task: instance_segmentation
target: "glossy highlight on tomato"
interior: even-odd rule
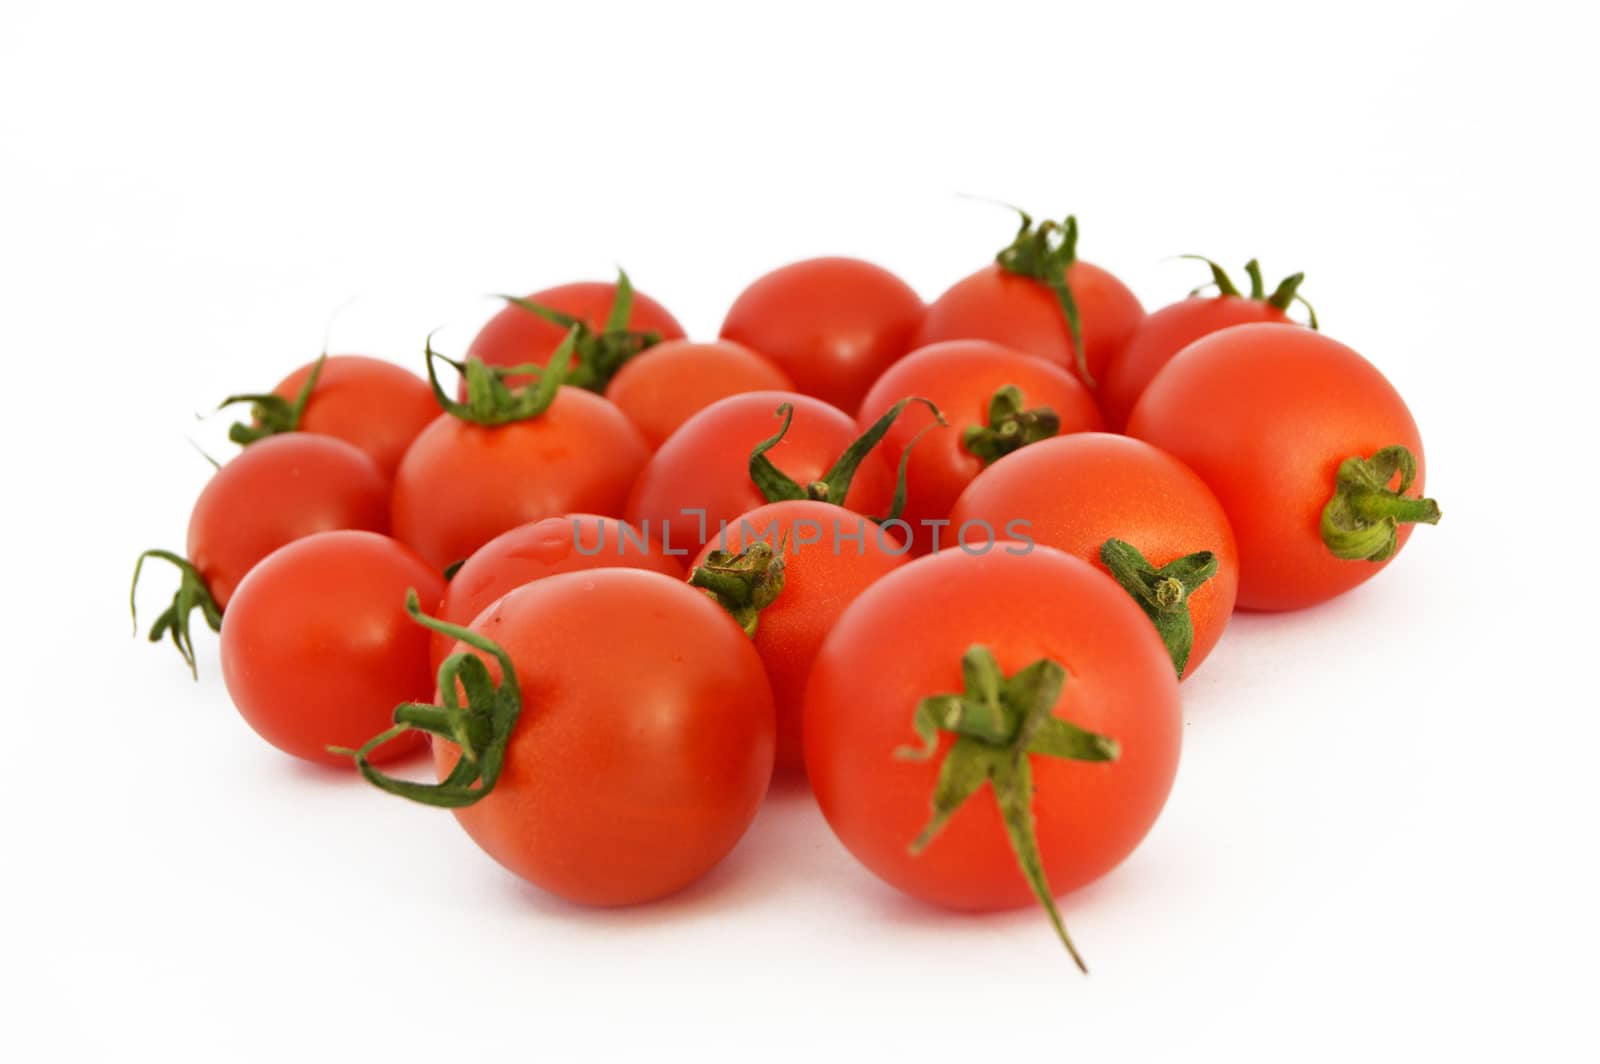
[[[1200,551],[1215,555],[1217,571],[1175,605],[1186,610],[1192,625],[1192,647],[1184,652],[1183,677],[1191,676],[1216,645],[1231,616],[1237,595],[1239,561],[1233,534],[1222,506],[1200,478],[1175,458],[1142,441],[1104,433],[1083,433],[1043,441],[1013,454],[974,479],[954,505],[950,518],[954,527],[978,521],[999,529],[1009,522],[1024,522],[1029,539],[1107,569],[1102,553],[1106,541],[1115,538],[1133,546],[1156,570]]]
[[[975,644],[988,648],[1007,677],[1044,658],[1063,666],[1067,675],[1052,716],[1109,738],[1119,750],[1114,760],[1087,762],[1030,755],[1037,842],[1049,888],[1058,896],[1098,879],[1127,858],[1155,822],[1176,774],[1182,729],[1177,683],[1168,655],[1147,618],[1116,583],[1091,565],[1052,549],[1011,543],[978,555],[952,550],[913,561],[873,584],[845,611],[817,656],[805,699],[803,738],[807,774],[824,815],[843,844],[876,876],[916,898],[955,909],[986,910],[1027,906],[1035,897],[1020,869],[990,788],[984,786],[963,803],[919,854],[910,847],[927,825],[942,760],[953,748],[950,734],[940,736],[937,757],[910,760],[896,752],[918,744],[912,721],[921,699],[963,689],[963,658]]]
[[[1075,218],[1037,223],[1025,212],[1019,211],[1021,226],[1010,245],[1000,251],[994,263],[959,281],[928,306],[915,346],[960,339],[985,339],[1047,360],[1071,371],[1084,383],[1094,387],[1128,341],[1144,315],[1142,307],[1130,289],[1108,271],[1077,258],[1078,225]],[[1079,353],[1074,331],[1082,340],[1083,351]]]
[[[826,257],[795,262],[755,279],[736,299],[722,324],[721,337],[744,344],[766,356],[792,378],[798,391],[821,399],[852,414],[874,380],[910,349],[924,310],[923,301],[909,285],[889,271],[866,261],[843,257]]]
[[[397,703],[427,699],[434,688],[428,657],[428,633],[411,622],[403,606],[408,589],[435,601],[443,592],[443,578],[417,555],[391,538],[365,531],[335,531],[301,538],[266,557],[241,583],[225,615],[221,635],[222,672],[229,694],[241,715],[260,736],[284,752],[315,763],[349,765],[347,756],[330,752],[328,746],[355,746],[385,727]],[[420,736],[406,736],[376,753],[379,760],[392,760],[421,748]]]
[[[683,340],[669,340],[652,347],[622,366],[605,389],[605,396],[618,406],[638,428],[653,450],[694,414],[724,397],[755,391],[793,391],[792,380],[772,362],[743,345],[729,340],[702,343]]]
[[[466,626],[503,594],[528,583],[562,573],[612,567],[645,569],[680,579],[685,576],[682,562],[661,552],[660,546],[618,519],[588,514],[571,514],[532,522],[501,533],[471,555],[449,581],[436,616],[449,623]],[[455,643],[443,633],[435,632],[432,641],[432,666],[436,671]]]
[[[864,428],[907,395],[927,396],[949,421],[949,430],[923,433],[935,420],[926,408],[912,404],[891,427],[882,444],[885,459],[897,467],[908,447],[912,447],[907,469],[907,504],[902,518],[911,526],[914,553],[923,554],[937,546],[954,546],[954,528],[945,524],[958,495],[989,463],[975,451],[990,453],[1022,446],[1042,424],[1048,436],[1100,430],[1102,418],[1089,391],[1066,370],[986,340],[945,341],[920,348],[892,366],[874,385],[862,403],[857,425]],[[997,394],[1007,388],[1016,389],[1021,404],[1014,435],[1008,429],[1005,443],[990,416]]]
[[[1235,534],[1240,562],[1238,605],[1250,609],[1285,610],[1310,606],[1344,593],[1376,575],[1408,541],[1415,521],[1437,522],[1438,510],[1424,495],[1426,466],[1419,432],[1406,404],[1380,372],[1351,348],[1297,324],[1234,325],[1192,343],[1158,373],[1132,411],[1127,432],[1171,453],[1199,474],[1220,500]],[[1387,522],[1386,546],[1372,559],[1338,557],[1320,531],[1325,511],[1340,486],[1341,466],[1349,460],[1369,460],[1394,447],[1404,448],[1415,464],[1414,482],[1401,491],[1401,477],[1385,477],[1387,490],[1368,493],[1374,508],[1398,515],[1398,522],[1375,512],[1369,530],[1381,534]]]
[[[1270,294],[1265,291],[1258,264],[1253,260],[1246,267],[1252,281],[1250,294],[1242,293],[1218,264],[1210,263],[1219,291],[1216,295],[1194,295],[1160,309],[1144,318],[1120,354],[1111,362],[1098,397],[1109,427],[1121,432],[1137,400],[1156,373],[1189,344],[1220,329],[1239,324],[1291,321],[1287,309],[1292,301],[1304,299],[1297,294],[1303,275],[1296,274],[1286,279]],[[1310,317],[1315,328],[1315,314]]]
[[[620,516],[632,483],[650,452],[632,423],[609,401],[588,391],[562,386],[547,409],[534,418],[487,426],[447,415],[437,419],[418,436],[396,472],[391,513],[395,535],[440,569],[464,560],[500,533],[535,520],[574,513]]]
[[[469,627],[505,649],[513,664],[525,706],[505,750],[504,767],[492,792],[455,814],[470,836],[494,859],[532,884],[568,900],[595,906],[633,905],[669,895],[704,875],[733,848],[753,819],[772,774],[775,725],[770,690],[751,641],[718,604],[681,581],[641,570],[612,568],[552,576],[513,590]],[[433,751],[440,780],[445,779],[459,756],[455,745],[436,740]]]
[[[299,418],[298,431],[331,436],[346,441],[368,454],[384,474],[391,477],[412,440],[441,412],[426,381],[414,373],[387,361],[360,355],[328,355],[318,371],[316,361],[300,367],[274,387],[273,394],[293,403],[315,369],[318,376]]]
[[[817,398],[783,392],[751,392],[720,400],[693,416],[656,451],[637,478],[625,511],[628,522],[664,543],[669,552],[684,551],[688,557],[717,537],[721,526],[768,502],[749,474],[751,450],[778,432],[784,420],[779,408],[788,403],[793,413],[788,432],[766,455],[784,473],[803,486],[820,480],[859,435],[851,417]],[[889,511],[893,495],[894,471],[877,447],[865,456],[840,504],[847,509],[874,517]]]
[[[491,366],[511,366],[525,364],[545,365],[567,334],[567,330],[511,303],[493,316],[472,340],[467,353]],[[594,330],[602,329],[617,297],[618,285],[613,282],[574,282],[535,292],[526,297],[528,301],[581,320]],[[657,335],[661,340],[680,339],[686,336],[682,327],[666,308],[646,294],[634,290],[627,328]]]
[[[866,517],[823,502],[796,500],[767,504],[739,516],[725,533],[704,547],[690,568],[701,569],[716,562],[715,552],[739,553],[758,541],[771,547],[782,564],[782,588],[774,601],[759,610],[752,639],[771,683],[777,714],[779,766],[801,768],[801,721],[805,685],[818,650],[843,611],[866,588],[904,563],[907,549],[892,529],[881,528]]]

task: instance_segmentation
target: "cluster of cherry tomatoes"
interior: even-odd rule
[[[264,393],[230,398],[252,410],[230,433],[245,448],[214,475],[191,512],[186,553],[147,552],[180,570],[179,591],[152,628],[194,667],[193,613],[220,633],[221,672],[240,714],[267,742],[301,759],[351,765],[382,790],[454,811],[473,840],[508,869],[556,895],[593,906],[643,903],[685,887],[724,857],[750,825],[775,771],[803,772],[837,837],[875,874],[912,895],[960,910],[1041,903],[1070,950],[1053,898],[1105,874],[1135,848],[1163,807],[1180,755],[1179,683],[1204,664],[1236,607],[1278,611],[1317,604],[1374,576],[1438,509],[1423,493],[1423,450],[1413,418],[1385,377],[1359,354],[1292,318],[1300,274],[1268,291],[1253,261],[1246,292],[1213,263],[1210,284],[1151,314],[1113,274],[1076,258],[1076,221],[1035,223],[1026,216],[1012,244],[930,304],[884,268],[844,257],[797,262],[759,278],[735,299],[716,342],[691,342],[669,312],[628,283],[577,283],[507,301],[458,361],[425,346],[426,377],[369,357],[324,355]],[[431,747],[434,773],[393,772],[396,761]]]

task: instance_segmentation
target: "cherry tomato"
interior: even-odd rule
[[[777,434],[785,419],[778,409],[788,403],[793,412],[786,435],[765,454],[780,470],[800,486],[817,484],[858,437],[856,425],[848,415],[820,400],[786,392],[751,392],[722,399],[693,416],[656,451],[635,482],[626,510],[628,522],[661,541],[669,552],[693,553],[718,536],[718,527],[768,502],[750,475],[750,455],[757,445]],[[839,504],[852,511],[874,516],[889,512],[896,474],[877,448],[867,452]]]
[[[472,839],[503,866],[544,890],[584,905],[615,906],[646,902],[672,893],[703,875],[727,854],[749,826],[767,789],[773,767],[774,713],[762,665],[748,637],[718,604],[681,581],[642,570],[611,568],[550,576],[509,592],[459,634],[459,649],[487,662],[486,680],[499,686],[453,709],[425,708],[410,714],[435,735],[434,754],[440,784],[424,786],[386,778],[364,761],[407,723],[375,738],[356,757],[369,781],[417,800],[452,808]],[[464,761],[454,740],[475,735],[481,744],[476,761]]]
[[[907,447],[915,441],[907,468],[907,503],[903,518],[912,526],[914,551],[919,554],[953,541],[943,525],[959,493],[987,464],[1028,443],[1055,435],[1101,429],[1101,416],[1090,393],[1067,370],[987,341],[948,341],[921,348],[890,368],[875,384],[862,403],[858,423],[864,428],[906,395],[921,395],[933,400],[949,421],[952,431],[934,431],[918,437],[934,420],[926,409],[911,406],[892,426],[883,443],[885,458],[897,467]]]
[[[749,583],[767,577],[765,568],[752,573],[740,554],[754,544],[763,543],[781,565],[781,588],[776,597],[751,610],[754,643],[770,680],[777,712],[777,764],[790,768],[801,767],[801,716],[805,686],[812,663],[826,636],[849,603],[879,578],[903,564],[906,548],[891,529],[881,528],[867,518],[820,501],[796,500],[769,504],[746,513],[731,523],[726,535],[706,545],[693,563],[691,582],[712,592],[735,612],[750,601]]]
[[[221,668],[227,688],[242,717],[264,740],[292,755],[313,762],[349,765],[348,757],[328,752],[328,745],[355,746],[386,726],[397,703],[427,699],[433,690],[428,658],[428,633],[410,621],[403,606],[409,589],[435,602],[444,591],[442,577],[413,552],[390,537],[362,531],[335,531],[305,537],[270,554],[242,581],[225,615],[221,636]],[[407,736],[378,752],[378,758],[393,759],[422,747],[419,736]]]
[[[798,390],[852,413],[878,374],[907,352],[925,309],[922,300],[901,278],[871,263],[851,258],[827,257],[792,263],[758,278],[737,297],[722,326],[721,337],[747,345],[771,359],[793,379]]]
[[[1087,383],[1100,382],[1107,368],[1128,342],[1145,314],[1136,296],[1109,271],[1076,259],[1076,222],[1070,217],[1064,227],[1048,223],[1036,228],[1025,214],[1023,228],[1013,245],[1001,253],[1001,259],[958,282],[928,306],[915,346],[956,339],[984,339],[1039,357],[1070,370]],[[1080,360],[1073,339],[1073,332],[1057,289],[1063,280],[1078,314],[1084,351]]]
[[[1020,451],[977,476],[956,501],[950,517],[953,530],[976,523],[1002,534],[1007,527],[1025,521],[1027,539],[1074,555],[1116,575],[1164,633],[1170,629],[1169,648],[1179,675],[1190,676],[1217,643],[1232,613],[1238,586],[1238,557],[1233,535],[1221,505],[1202,480],[1177,459],[1141,441],[1103,433],[1083,433],[1043,441]],[[1113,550],[1114,569],[1103,558],[1106,542],[1115,539],[1136,551],[1146,565]],[[1135,571],[1122,564],[1124,556]]]
[[[1156,311],[1145,317],[1119,356],[1112,361],[1097,397],[1110,427],[1120,431],[1139,396],[1158,371],[1188,344],[1230,325],[1258,322],[1287,322],[1290,302],[1304,299],[1296,293],[1304,275],[1296,274],[1284,280],[1272,294],[1266,294],[1258,265],[1253,261],[1246,266],[1252,281],[1251,294],[1242,295],[1222,268],[1211,262],[1218,295],[1207,297],[1195,295]]]
[[[1034,896],[1054,912],[1052,898],[1104,876],[1130,853],[1154,823],[1175,777],[1182,727],[1176,677],[1161,641],[1134,601],[1101,571],[1053,549],[1009,543],[979,555],[955,549],[913,561],[870,586],[840,617],[812,666],[802,726],[806,769],[824,816],[843,843],[875,875],[917,898],[958,909],[987,910],[1025,905]],[[1039,856],[1035,875],[1022,871],[1029,850]],[[945,820],[933,820],[936,788]]]
[[[1235,533],[1239,554],[1239,606],[1282,611],[1309,606],[1341,594],[1375,575],[1408,540],[1413,522],[1436,523],[1440,514],[1434,501],[1422,497],[1425,471],[1421,437],[1406,404],[1380,372],[1352,349],[1311,330],[1292,324],[1245,324],[1224,329],[1191,344],[1156,375],[1132,411],[1127,432],[1175,455],[1201,476],[1220,500]]]
[[[656,341],[684,338],[684,330],[666,308],[643,293],[635,291],[622,275],[617,282],[576,282],[529,294],[524,301],[583,324],[584,334],[575,359],[571,384],[602,392],[612,372],[640,349]],[[544,318],[527,307],[511,302],[486,323],[469,346],[468,357],[476,357],[489,366],[544,365],[569,332],[569,326]],[[605,326],[620,295],[628,304],[626,331],[635,335],[612,334]],[[510,377],[512,384],[526,384],[525,378]],[[605,350],[614,343],[616,350]]]
[[[656,448],[691,416],[720,398],[752,391],[793,391],[793,383],[773,363],[742,345],[727,340],[705,343],[674,339],[652,347],[623,366],[612,379],[604,394],[635,423],[652,449]]]
[[[158,557],[179,566],[183,580],[172,605],[151,631],[152,642],[169,635],[193,671],[193,647],[188,625],[190,610],[201,608],[210,627],[217,628],[238,584],[259,561],[281,546],[311,534],[344,528],[386,532],[389,524],[389,491],[387,481],[369,456],[352,445],[330,436],[293,432],[264,439],[247,448],[219,469],[198,496],[189,519],[186,558],[164,551],[146,552],[134,574],[136,584],[145,558]]]
[[[327,435],[349,442],[369,455],[387,478],[392,475],[415,436],[440,413],[428,383],[408,370],[388,362],[360,355],[333,355],[305,364],[280,382],[268,396],[236,396],[228,402],[253,401],[254,422],[234,424],[231,435],[237,442],[247,444],[269,435],[290,431]]]
[[[395,475],[392,509],[394,535],[440,569],[464,560],[498,534],[535,520],[572,513],[621,514],[632,482],[649,456],[649,449],[630,421],[609,401],[588,391],[562,386],[542,414],[523,420],[485,426],[453,416],[440,416],[416,438]]]
[[[556,574],[608,567],[649,569],[681,580],[685,576],[682,563],[661,553],[659,546],[615,518],[584,514],[545,518],[501,533],[473,553],[449,581],[437,614],[443,621],[466,626],[503,594],[524,584]],[[453,647],[455,640],[441,633],[434,633],[431,658],[435,671]]]

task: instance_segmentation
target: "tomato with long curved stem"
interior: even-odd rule
[[[1103,876],[1130,854],[1155,822],[1176,774],[1182,726],[1176,679],[1164,646],[1145,615],[1115,582],[1086,563],[1047,547],[1006,542],[981,555],[952,550],[913,561],[870,586],[842,615],[816,658],[807,689],[802,727],[806,770],[821,809],[840,841],[875,875],[917,898],[956,909],[987,910],[1041,903],[1076,959],[1053,898]]]
[[[885,457],[897,464],[909,453],[906,467],[907,503],[903,517],[911,527],[913,552],[920,554],[953,542],[947,520],[958,495],[982,470],[1025,445],[1055,436],[1102,429],[1102,418],[1089,391],[1064,369],[990,342],[970,340],[937,343],[911,353],[880,377],[862,403],[858,423],[865,428],[906,395],[928,397],[948,419],[953,431],[933,433],[913,449],[911,445],[934,419],[927,411],[912,407],[893,424],[884,440]]]
[[[411,623],[403,607],[408,589],[437,601],[444,589],[442,577],[411,550],[387,536],[361,531],[334,531],[298,539],[268,556],[241,581],[224,618],[220,637],[223,679],[239,713],[262,738],[286,753],[312,762],[349,765],[348,760],[327,747],[358,744],[386,726],[396,703],[426,698],[433,688],[428,658],[428,633]],[[389,761],[421,748],[420,736],[408,736],[376,753],[378,758]]]
[[[1270,294],[1266,291],[1259,264],[1253,259],[1244,267],[1251,283],[1248,295],[1241,292],[1221,266],[1201,256],[1181,256],[1205,262],[1211,269],[1213,281],[1194,290],[1187,298],[1156,311],[1145,317],[1122,352],[1112,361],[1098,398],[1109,426],[1120,431],[1139,396],[1157,372],[1191,342],[1231,325],[1261,322],[1289,322],[1289,307],[1298,301],[1307,309],[1311,329],[1319,327],[1314,311],[1299,292],[1305,274],[1299,272],[1284,279]],[[1215,285],[1216,295],[1200,294]]]
[[[504,296],[507,305],[485,324],[469,345],[467,355],[493,367],[544,366],[567,337],[576,332],[568,384],[600,393],[620,367],[644,350],[664,340],[684,338],[684,330],[667,309],[643,293],[634,290],[626,273],[619,270],[617,282],[578,282],[551,288],[524,297]],[[510,374],[507,381],[515,387],[529,383],[529,375]]]
[[[717,864],[744,834],[767,789],[773,768],[774,720],[770,690],[750,639],[720,606],[684,582],[641,570],[613,568],[551,576],[511,591],[466,628],[422,616],[413,597],[411,612],[425,627],[460,640],[439,674],[442,705],[408,704],[395,709],[396,725],[353,753],[361,773],[376,786],[419,802],[453,809],[466,832],[496,861],[543,890],[585,905],[614,906],[652,901],[683,888]],[[395,779],[373,768],[372,760],[386,743],[424,732],[433,737],[437,784]]]
[[[633,480],[650,454],[647,445],[629,420],[604,397],[560,383],[577,338],[574,330],[533,385],[511,386],[503,369],[489,367],[474,357],[454,365],[463,375],[468,396],[465,402],[452,401],[439,384],[434,370],[435,351],[428,347],[429,372],[439,404],[449,415],[437,419],[412,443],[395,476],[392,509],[394,534],[441,570],[462,561],[500,533],[535,520],[574,513],[620,516]]]
[[[781,392],[751,392],[718,401],[691,418],[658,449],[635,481],[626,511],[628,522],[664,543],[667,553],[690,555],[718,536],[721,526],[766,503],[807,497],[871,516],[898,518],[895,471],[876,446],[905,404],[861,434],[849,416],[816,398]]]
[[[1342,594],[1376,575],[1405,545],[1416,523],[1436,524],[1441,516],[1436,502],[1424,497],[1425,465],[1421,438],[1411,413],[1395,389],[1371,363],[1343,344],[1299,325],[1266,323],[1231,326],[1192,343],[1156,375],[1135,406],[1128,425],[1129,434],[1170,452],[1199,474],[1220,500],[1235,534],[1239,553],[1239,606],[1254,609],[1283,610],[1307,607]]]
[[[845,608],[869,586],[904,563],[906,547],[893,530],[880,527],[865,517],[822,502],[796,500],[767,504],[738,517],[723,536],[704,547],[691,568],[690,583],[713,594],[749,630],[772,687],[778,726],[777,762],[781,767],[802,767],[801,722],[805,684],[818,650]]]
[[[1093,388],[1133,334],[1145,314],[1135,294],[1110,272],[1075,257],[1079,226],[1072,215],[1059,224],[1049,220],[1036,226],[1030,216],[1019,210],[1023,222],[1014,242],[999,253],[994,263],[957,283],[928,306],[915,346],[920,347],[939,341],[963,339],[989,340],[1044,359],[1073,372],[1085,384]]]
[[[358,355],[326,355],[295,370],[267,394],[229,396],[220,406],[249,402],[252,407],[252,421],[235,423],[228,434],[233,441],[246,446],[268,436],[295,431],[327,435],[349,442],[369,455],[385,475],[391,477],[412,440],[441,413],[427,382],[404,368],[382,360]]]
[[[161,549],[144,552],[136,565],[129,597],[137,631],[137,607],[132,600],[146,560],[153,558],[173,563],[180,571],[180,586],[168,608],[149,631],[152,642],[170,638],[192,673],[197,671],[191,626],[192,611],[199,609],[206,624],[217,631],[236,587],[256,564],[282,545],[315,533],[348,528],[386,533],[389,523],[389,490],[384,477],[370,457],[352,445],[330,436],[293,432],[259,441],[219,468],[197,498],[190,515],[185,556]]]
[[[797,390],[853,413],[875,378],[910,349],[924,311],[923,301],[909,285],[888,270],[866,261],[844,257],[824,257],[792,263],[763,275],[742,291],[728,311],[720,336],[746,345],[768,357],[793,379]]]
[[[633,421],[653,450],[692,416],[721,398],[753,391],[792,391],[794,383],[775,364],[743,345],[727,340],[703,343],[671,339],[654,346],[621,367],[604,390],[606,396]]]
[[[587,514],[574,514],[540,520],[503,532],[475,551],[451,577],[437,612],[441,621],[465,626],[502,595],[525,584],[562,573],[609,567],[640,568],[682,579],[685,573],[681,562],[662,553],[660,546],[618,519]],[[455,640],[441,632],[433,634],[431,662],[436,670],[448,655]]]
[[[981,473],[963,492],[949,515],[953,529],[978,524],[990,529],[1024,528],[1030,541],[1052,547],[1099,566],[1119,580],[1162,633],[1178,676],[1189,677],[1216,645],[1231,616],[1237,593],[1239,563],[1234,538],[1223,508],[1202,480],[1178,460],[1142,441],[1104,433],[1083,433],[1044,441]]]

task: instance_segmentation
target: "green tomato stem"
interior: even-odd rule
[[[910,847],[915,855],[930,845],[955,811],[988,782],[993,791],[1020,871],[1048,916],[1057,935],[1081,971],[1088,971],[1062,920],[1049,886],[1038,844],[1033,809],[1032,755],[1090,762],[1114,761],[1120,754],[1115,740],[1086,730],[1052,715],[1069,674],[1062,664],[1043,657],[1006,678],[989,648],[977,643],[962,656],[963,692],[933,695],[919,702],[911,722],[921,744],[897,749],[894,756],[904,760],[927,760],[936,754],[941,731],[956,736],[941,764],[932,799],[932,816]]]

